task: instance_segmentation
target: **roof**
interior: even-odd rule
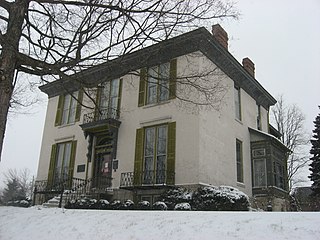
[[[276,137],[273,135],[256,129],[248,127],[250,133],[255,133],[260,135],[267,139],[269,139],[275,143],[283,149],[288,153],[289,153],[293,152],[286,146]]]
[[[243,67],[213,36],[206,28],[202,27],[197,29],[139,50],[119,57],[104,63],[100,64],[76,74],[77,79],[82,79],[81,81],[67,80],[61,79],[41,86],[40,90],[46,93],[50,98],[67,92],[71,92],[77,90],[82,86],[87,87],[93,87],[104,81],[123,76],[132,71],[145,67],[153,66],[193,52],[200,51],[207,57],[235,82],[235,84],[243,89],[257,101],[257,103],[268,109],[269,106],[274,105],[276,101],[263,87],[257,80],[246,71]]]

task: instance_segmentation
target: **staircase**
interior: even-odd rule
[[[60,201],[60,197],[56,196],[58,197],[55,197],[42,204],[43,207],[50,208],[58,208],[59,206]],[[63,198],[61,204],[62,202],[61,206],[63,207],[65,204],[65,198]]]

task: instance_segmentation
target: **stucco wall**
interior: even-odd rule
[[[256,128],[256,118],[257,114],[256,101],[243,90],[241,92],[242,121],[235,120],[234,91],[234,82],[219,70],[217,77],[223,82],[227,90],[218,110],[214,109],[199,109],[187,103],[183,103],[177,99],[151,106],[138,107],[138,99],[139,77],[131,74],[122,77],[123,82],[120,119],[121,123],[118,134],[118,141],[117,158],[119,162],[119,168],[113,174],[113,188],[119,188],[121,173],[128,172],[133,172],[136,135],[136,129],[148,126],[170,122],[176,122],[176,151],[175,184],[186,185],[202,183],[217,185],[232,185],[252,196],[250,146],[250,135],[247,127]],[[75,167],[80,164],[86,164],[87,142],[84,137],[83,132],[79,126],[82,122],[83,115],[91,110],[83,109],[80,122],[71,125],[55,128],[54,123],[58,100],[58,96],[49,99],[45,126],[42,143],[37,180],[47,179],[52,144],[72,140],[78,140]],[[215,65],[202,54],[198,52],[177,58],[178,76],[185,76],[208,69],[216,69]],[[236,154],[235,149],[236,139],[242,140],[243,145],[244,184],[239,184],[236,180]],[[262,131],[268,131],[267,110],[261,107],[262,123]],[[186,97],[193,99],[200,97],[194,92],[190,91]],[[85,173],[79,173],[75,173],[75,177],[85,178]],[[178,94],[183,92],[183,88],[179,85],[177,89]],[[92,162],[88,167],[90,178],[92,170]],[[88,99],[84,98],[84,102],[88,103]],[[210,79],[214,83],[214,78]]]
[[[79,122],[63,126],[59,126],[55,127],[55,120],[58,102],[59,97],[54,97],[49,99],[48,104],[43,135],[37,176],[37,180],[43,180],[47,179],[51,153],[51,149],[53,144],[62,143],[62,142],[71,141],[77,140],[77,145],[75,159],[75,164],[74,177],[85,178],[85,173],[77,173],[77,165],[82,164],[86,164],[87,142],[84,137],[83,132],[79,126],[82,121],[83,113]]]

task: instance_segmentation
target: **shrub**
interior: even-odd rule
[[[113,200],[110,205],[110,208],[113,210],[117,210],[121,209],[122,203],[121,205],[121,201],[117,200]]]
[[[163,211],[168,209],[167,205],[163,202],[162,201],[158,201],[154,203],[152,207],[152,209],[157,210],[163,210]]]
[[[191,205],[188,203],[179,203],[175,205],[174,210],[186,211],[190,211],[191,209]]]
[[[168,207],[168,209],[174,209],[177,204],[182,203],[191,203],[192,199],[192,192],[184,188],[180,187],[176,188],[174,188],[170,189],[162,194],[160,197],[161,201],[163,201]]]
[[[150,203],[147,201],[140,201],[139,203],[138,201],[137,208],[139,210],[150,210]]]
[[[7,206],[10,206],[23,207],[27,208],[31,206],[31,201],[27,199],[23,200],[21,200],[11,201],[7,202]]]
[[[250,206],[248,197],[242,192],[235,188],[227,186],[216,187],[214,186],[209,186],[207,187],[201,187],[194,193],[193,198],[193,206],[196,210],[209,211],[248,211]]]
[[[133,210],[134,208],[134,202],[131,200],[129,199],[124,202],[123,203],[121,206],[121,209],[124,210]]]
[[[95,199],[93,199],[85,197],[77,200],[72,200],[67,202],[64,207],[68,209],[98,209],[100,203]]]
[[[97,203],[96,205],[96,209],[100,209],[104,210],[109,209],[110,205],[109,201],[108,201],[104,199],[100,199]]]

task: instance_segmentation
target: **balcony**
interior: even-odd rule
[[[83,123],[80,125],[82,129],[86,132],[93,132],[97,129],[110,129],[110,127],[114,127],[118,128],[119,127],[121,122],[119,120],[119,110],[117,109],[112,108],[108,108],[106,109],[100,109],[98,112],[97,110],[89,113],[85,114],[83,118]]]
[[[121,173],[120,186],[120,188],[128,189],[137,188],[145,188],[150,187],[155,188],[153,187],[169,186],[174,185],[174,183],[175,173],[164,170],[151,170],[149,171],[144,171],[136,173],[132,172],[129,172]]]

